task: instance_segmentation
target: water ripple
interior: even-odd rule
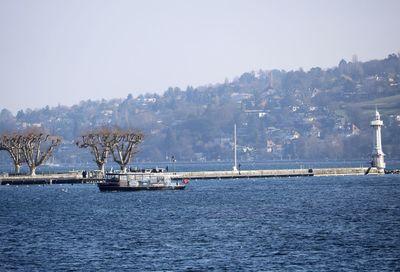
[[[400,271],[400,180],[398,176],[376,177],[341,177],[251,180],[193,181],[185,191],[120,193],[100,193],[94,185],[35,186],[25,187],[0,186],[0,270],[29,271],[69,270],[74,271],[241,271]]]

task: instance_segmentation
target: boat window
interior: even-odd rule
[[[107,183],[108,182],[119,182],[119,180],[117,176],[111,175],[110,175],[106,176]]]
[[[122,181],[127,181],[127,176],[126,175],[122,175],[118,178]]]
[[[157,182],[159,183],[163,183],[164,181],[164,177],[160,176],[161,177],[157,177]]]

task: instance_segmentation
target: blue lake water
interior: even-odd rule
[[[100,193],[95,185],[0,186],[0,271],[213,271],[400,271],[400,175],[386,175],[380,176],[288,178],[192,181],[184,191],[165,191],[110,193]]]

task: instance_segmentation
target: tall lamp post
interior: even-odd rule
[[[234,160],[233,171],[238,171],[237,164],[237,146],[236,131],[236,122],[234,125]]]

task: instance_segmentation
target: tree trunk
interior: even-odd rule
[[[104,176],[105,173],[105,163],[103,163],[97,162],[98,169],[99,169]]]
[[[127,171],[127,166],[125,165],[120,164],[120,168],[123,173],[126,173]]]
[[[21,166],[20,164],[15,164],[15,172],[16,174],[20,174],[20,170]]]
[[[36,166],[32,166],[31,168],[30,166],[30,175],[32,176],[36,176]]]

